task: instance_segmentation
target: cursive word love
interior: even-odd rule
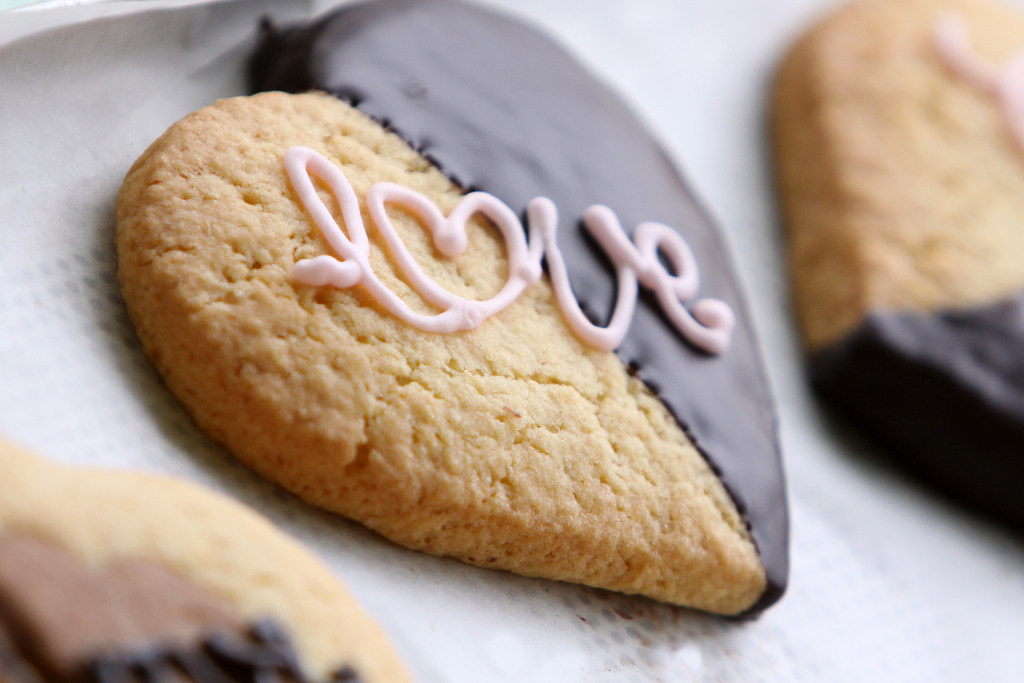
[[[964,20],[958,15],[950,13],[944,15],[936,22],[933,37],[935,48],[947,67],[968,84],[997,101],[1012,135],[1020,151],[1024,152],[1024,50],[1018,51],[1000,67],[993,65],[976,52],[971,45]]]
[[[584,344],[610,352],[622,342],[632,321],[640,284],[654,292],[667,317],[689,342],[713,355],[727,350],[736,318],[727,303],[714,299],[698,300],[689,311],[683,304],[695,296],[700,281],[696,261],[684,239],[672,229],[659,223],[641,223],[632,242],[610,208],[594,204],[583,213],[584,225],[606,252],[616,269],[618,292],[614,311],[608,327],[597,327],[586,318],[573,294],[563,258],[557,244],[557,209],[551,200],[538,196],[528,204],[529,239],[515,212],[494,196],[480,191],[466,194],[447,217],[424,195],[386,181],[372,185],[364,197],[368,213],[410,285],[422,298],[442,311],[435,316],[415,312],[380,281],[371,268],[369,242],[354,189],[339,168],[317,152],[305,147],[292,147],[284,155],[284,167],[301,202],[337,256],[323,255],[299,261],[293,266],[292,277],[305,285],[346,288],[361,284],[390,314],[423,331],[445,333],[474,329],[486,319],[507,307],[529,286],[542,278],[541,260],[546,257],[554,290],[564,321]],[[508,278],[500,291],[487,300],[469,300],[449,292],[426,275],[406,247],[387,215],[386,204],[403,206],[426,227],[438,252],[450,259],[462,254],[467,245],[466,222],[478,212],[491,220],[503,236],[509,264]],[[317,193],[311,175],[325,182],[338,202],[347,237]],[[677,274],[669,273],[658,257],[662,253]]]

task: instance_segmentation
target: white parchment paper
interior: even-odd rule
[[[865,445],[831,425],[808,394],[791,317],[765,135],[765,97],[773,69],[787,44],[829,0],[609,1],[503,0],[499,4],[546,26],[613,82],[658,131],[727,232],[755,315],[779,404],[792,505],[792,579],[786,598],[755,623],[734,623],[641,599],[473,568],[404,550],[351,523],[309,508],[254,476],[199,433],[144,358],[116,287],[114,243],[114,196],[129,165],[172,121],[214,100],[244,92],[242,65],[260,15],[304,17],[320,6],[317,1],[201,3],[154,1],[0,13],[0,432],[58,461],[169,472],[209,484],[263,511],[315,550],[387,630],[417,679],[425,683],[502,681],[766,681],[1023,681],[1024,670],[1024,542],[946,505],[889,470]]]

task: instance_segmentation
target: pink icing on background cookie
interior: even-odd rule
[[[936,23],[933,36],[935,48],[947,67],[968,84],[996,100],[1000,106],[1011,133],[1019,149],[1024,153],[1024,50],[1018,51],[999,68],[983,58],[971,45],[965,21],[956,14],[945,14]]]

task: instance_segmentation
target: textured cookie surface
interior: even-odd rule
[[[80,680],[70,665],[88,658],[127,648],[126,656],[158,652],[160,647],[187,643],[202,635],[269,619],[287,630],[305,674],[321,681],[347,666],[361,681],[402,682],[410,680],[377,627],[360,610],[345,590],[310,554],[255,513],[192,484],[139,474],[67,468],[45,463],[0,440],[0,678],[18,669],[7,648],[21,646],[48,667],[40,669],[46,680]]]
[[[881,443],[907,469],[951,496],[997,518],[1024,527],[1024,504],[1018,492],[1024,476],[1024,317],[1020,292],[1024,283],[1024,156],[997,95],[963,74],[965,53],[998,73],[1024,46],[1024,16],[1016,8],[974,0],[867,0],[844,7],[814,28],[792,50],[779,72],[774,100],[775,132],[780,188],[788,223],[793,285],[814,381],[820,393]],[[966,45],[950,51],[949,26],[963,26]]]
[[[182,120],[151,146],[129,173],[118,201],[119,276],[130,311],[149,356],[200,426],[253,468],[314,504],[353,518],[403,544],[484,566],[632,592],[717,612],[738,613],[754,604],[765,588],[765,573],[741,518],[716,476],[666,410],[613,354],[584,348],[563,324],[547,284],[531,287],[513,305],[474,331],[445,335],[417,331],[383,311],[364,290],[300,286],[289,275],[296,260],[329,251],[288,183],[281,156],[292,145],[310,146],[341,167],[361,198],[371,183],[386,180],[423,192],[447,214],[461,195],[459,189],[420,156],[358,112],[328,96],[268,94],[219,102]],[[425,272],[449,290],[475,299],[499,290],[506,276],[504,250],[495,230],[482,222],[472,227],[467,253],[449,262],[439,258],[411,215],[392,209],[394,224]],[[431,311],[401,279],[371,229],[371,261],[382,280],[421,313]]]

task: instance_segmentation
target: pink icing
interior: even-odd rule
[[[613,210],[597,204],[584,213],[584,223],[616,267],[619,291],[611,322],[604,328],[593,325],[583,314],[572,291],[557,240],[557,208],[548,198],[537,197],[528,205],[529,241],[516,213],[493,195],[477,191],[464,196],[447,218],[424,195],[391,183],[376,183],[366,192],[367,211],[411,286],[427,301],[442,310],[434,316],[415,313],[376,277],[369,262],[369,243],[354,189],[339,168],[314,150],[295,146],[284,154],[284,165],[298,197],[337,256],[323,255],[295,263],[291,274],[296,281],[313,286],[332,285],[341,289],[361,284],[390,314],[423,331],[448,333],[476,328],[487,318],[503,310],[542,275],[541,259],[546,255],[557,300],[566,323],[580,340],[595,348],[611,351],[620,344],[630,326],[640,284],[654,291],[667,316],[690,343],[712,354],[722,354],[729,345],[736,318],[727,303],[712,298],[696,301],[691,312],[682,305],[697,293],[699,277],[696,261],[684,238],[663,224],[645,222],[636,228],[635,243],[627,237]],[[386,203],[398,204],[415,215],[427,228],[439,253],[449,258],[460,255],[467,246],[466,223],[475,213],[482,213],[496,225],[504,238],[509,264],[509,277],[497,295],[485,300],[468,300],[446,291],[425,274],[400,239],[387,214]],[[324,181],[337,199],[349,237],[343,232],[315,190],[310,173]],[[657,258],[662,252],[678,275],[671,275]]]
[[[1004,117],[1018,147],[1024,152],[1024,51],[1017,52],[1001,68],[993,65],[976,52],[971,45],[965,22],[958,15],[946,14],[937,21],[934,31],[934,42],[936,50],[949,69],[973,87],[996,99],[1002,109]]]

